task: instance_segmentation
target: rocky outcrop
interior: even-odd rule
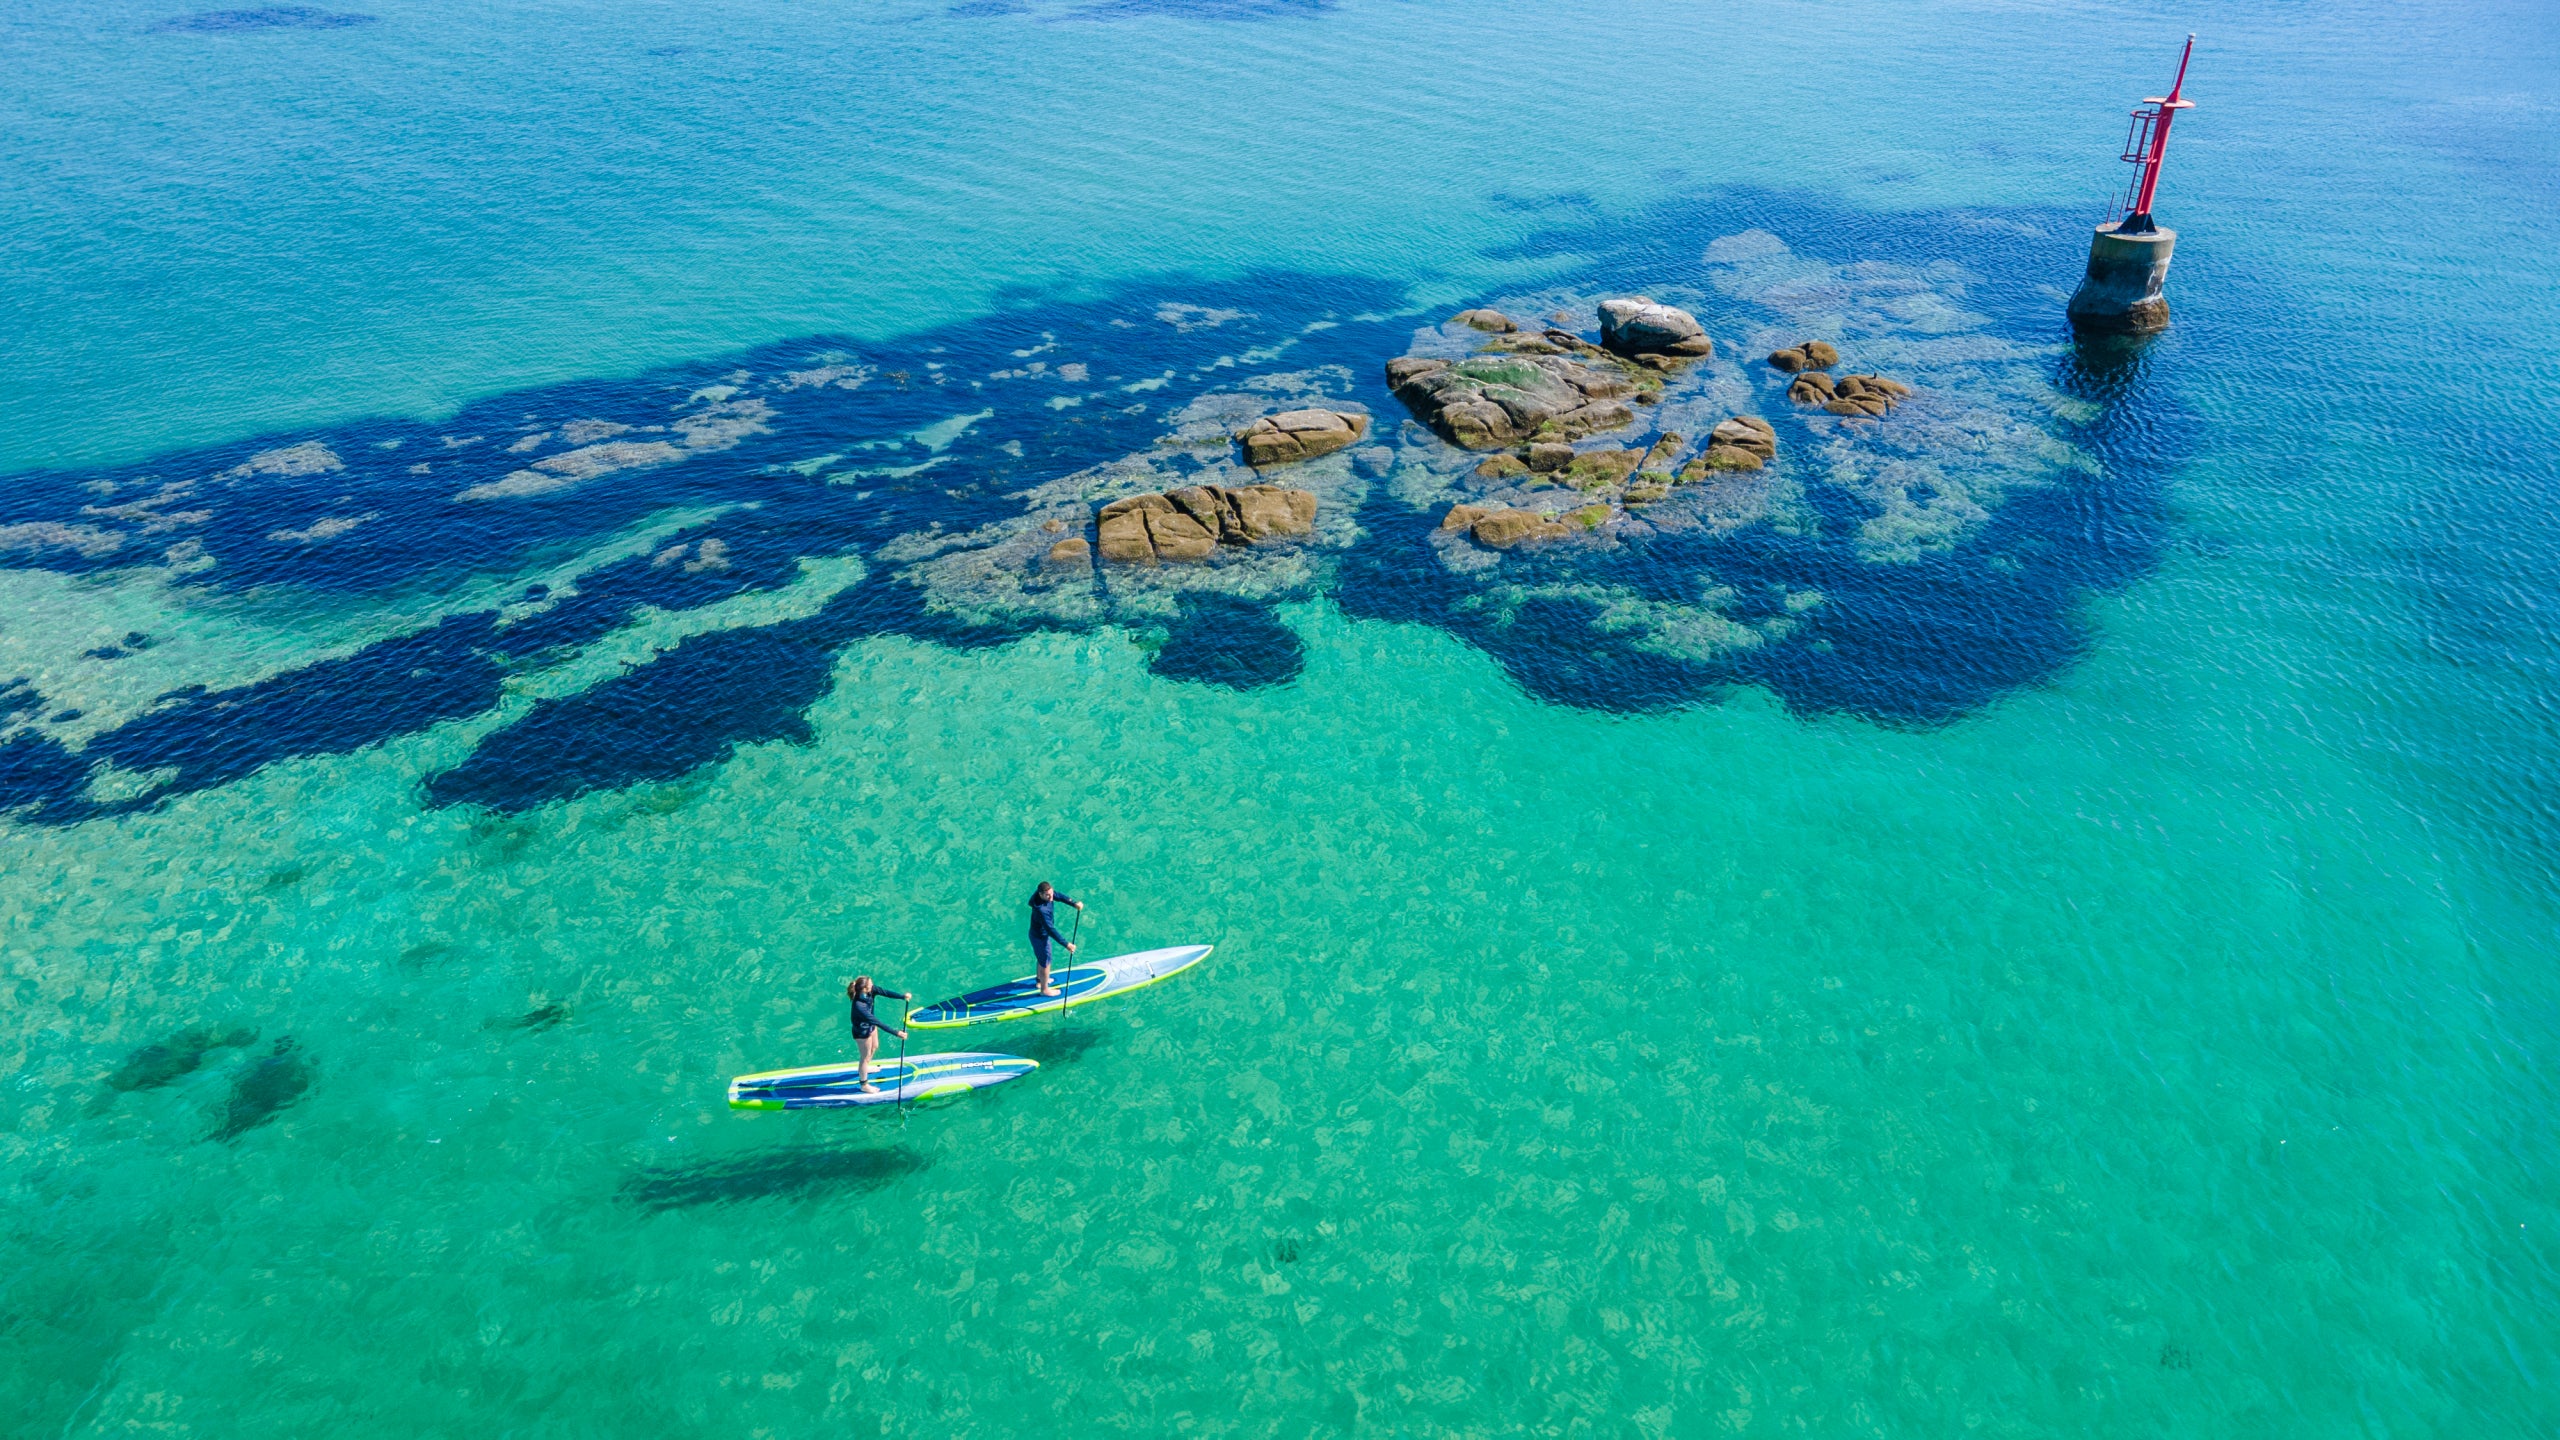
[[[1796,404],[1821,408],[1828,413],[1855,418],[1879,418],[1891,412],[1910,392],[1909,387],[1877,375],[1849,375],[1837,379],[1817,371],[1800,374],[1788,389],[1788,398]]]
[[[1685,445],[1684,437],[1677,432],[1665,431],[1646,454],[1640,468],[1647,471],[1670,470]]]
[[[1267,485],[1241,487],[1187,486],[1169,492],[1128,497],[1105,506],[1099,518],[1100,550],[1106,564],[1151,565],[1164,561],[1181,563],[1207,560],[1221,545],[1240,546],[1311,533],[1319,499],[1310,491]],[[1058,550],[1077,541],[1052,546],[1051,558],[1054,563]]]
[[[1839,356],[1835,348],[1827,342],[1814,340],[1774,352],[1766,358],[1769,365],[1785,373],[1792,374],[1808,371],[1825,371],[1838,364]]]
[[[1477,308],[1460,312],[1452,318],[1452,322],[1480,331],[1499,334],[1510,334],[1518,331],[1519,327],[1512,319],[1499,310],[1488,308]]]
[[[1698,359],[1712,354],[1712,344],[1695,317],[1684,310],[1654,302],[1645,296],[1606,300],[1599,305],[1603,347],[1629,357],[1653,355]]]
[[[1578,453],[1562,473],[1565,483],[1582,490],[1600,490],[1618,485],[1636,470],[1644,457],[1644,452],[1631,449],[1608,449]]]
[[[1492,456],[1476,466],[1473,472],[1475,478],[1492,481],[1515,479],[1527,475],[1532,472],[1520,457],[1508,453]]]
[[[1091,547],[1083,538],[1069,538],[1055,543],[1046,552],[1044,563],[1049,570],[1062,572],[1079,571],[1088,568],[1091,562]]]
[[[1412,355],[1388,362],[1387,378],[1396,396],[1445,438],[1468,449],[1491,450],[1532,438],[1569,439],[1631,424],[1634,412],[1620,399],[1636,388],[1624,375],[1557,355],[1506,353],[1479,355],[1454,362]]]
[[[1720,423],[1710,435],[1708,447],[1702,455],[1682,470],[1681,480],[1694,483],[1717,471],[1757,471],[1775,458],[1776,442],[1774,430],[1765,420],[1751,416],[1737,416]]]
[[[1364,413],[1311,409],[1289,411],[1260,418],[1238,435],[1248,463],[1258,468],[1304,460],[1345,449],[1366,434],[1370,417]]]
[[[1509,550],[1525,542],[1561,538],[1572,534],[1571,530],[1537,511],[1499,507],[1482,507],[1462,504],[1453,506],[1444,518],[1440,527],[1443,531],[1464,530],[1478,543],[1497,550]]]
[[[1877,375],[1847,375],[1835,382],[1833,398],[1821,407],[1829,414],[1878,418],[1890,413],[1910,392],[1908,387]]]

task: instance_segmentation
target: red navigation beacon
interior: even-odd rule
[[[2138,335],[2159,331],[2169,324],[2169,307],[2162,289],[2177,240],[2176,231],[2155,224],[2152,210],[2171,126],[2177,111],[2194,107],[2180,95],[2196,37],[2189,35],[2172,88],[2166,97],[2148,97],[2134,113],[2121,159],[2141,169],[2111,209],[2108,222],[2095,227],[2084,279],[2066,307],[2070,322],[2081,331]]]
[[[2151,212],[2175,112],[2194,107],[2193,103],[2180,97],[2195,38],[2192,32],[2187,38],[2175,80],[2167,97],[2146,97],[2142,103],[2147,108],[2134,110],[2122,160],[2142,167],[2109,218],[2122,217],[2117,234],[2142,234],[2155,229]]]

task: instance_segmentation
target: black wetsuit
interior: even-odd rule
[[[1036,901],[1030,903],[1031,915],[1029,937],[1036,961],[1043,966],[1050,963],[1049,945],[1053,942],[1067,944],[1069,938],[1054,925],[1054,907],[1056,903],[1076,904],[1073,898],[1061,892],[1054,892],[1053,901],[1045,903]]]
[[[873,1008],[875,1000],[882,997],[906,1000],[912,998],[907,994],[875,988],[870,994],[850,999],[850,1023],[854,1039],[858,1041],[870,1037],[881,1027]]]

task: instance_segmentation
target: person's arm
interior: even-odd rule
[[[1061,902],[1066,903],[1080,911],[1084,906],[1082,902],[1060,892],[1056,898]]]
[[[1066,935],[1056,929],[1053,918],[1036,910],[1034,914],[1036,922],[1047,939],[1061,944],[1068,943]]]
[[[874,994],[882,997],[899,999],[903,1001],[912,1000],[912,995],[905,992],[890,991],[883,989],[877,989]]]

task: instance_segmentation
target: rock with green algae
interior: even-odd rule
[[[1554,355],[1487,354],[1455,361],[1419,356],[1401,357],[1387,363],[1387,378],[1395,395],[1444,438],[1473,451],[1498,449],[1533,437],[1570,439],[1632,424],[1633,411],[1621,400],[1636,388],[1621,372]]]

